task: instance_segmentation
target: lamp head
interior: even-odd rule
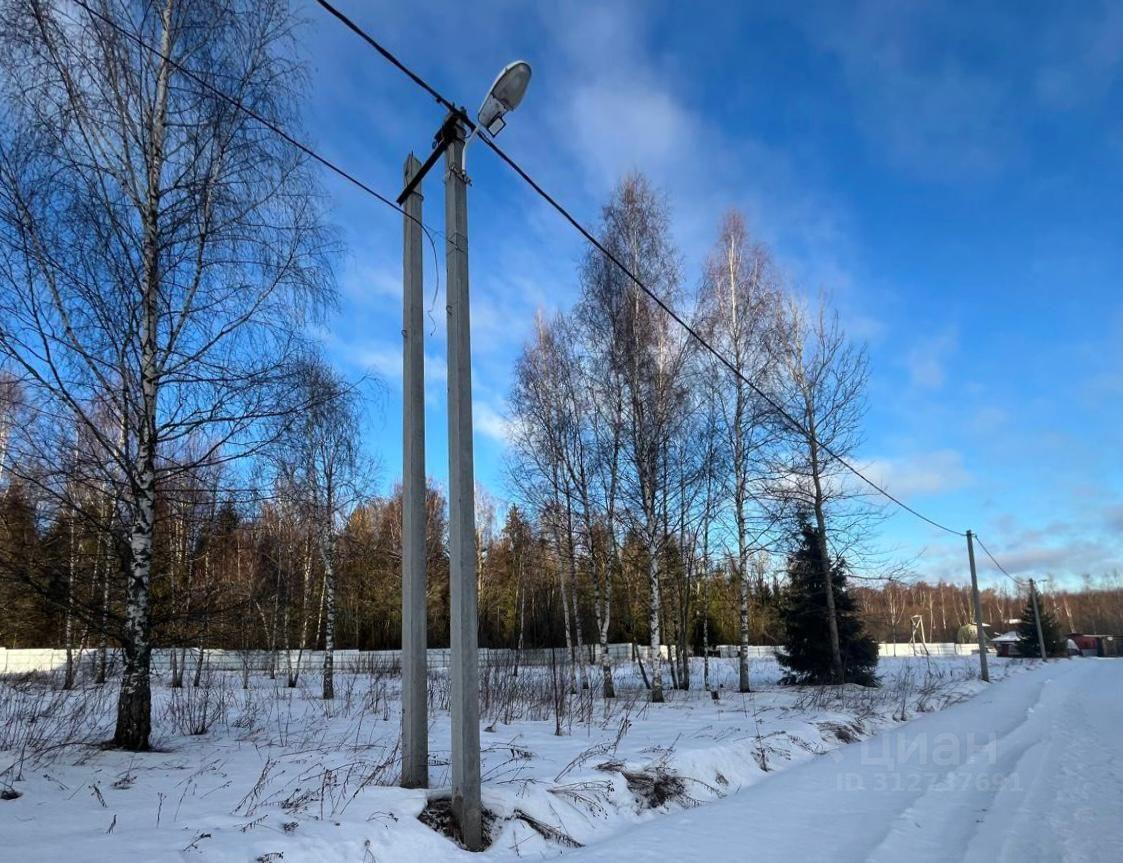
[[[506,125],[504,117],[508,113],[516,109],[523,99],[531,77],[531,67],[527,62],[520,60],[509,64],[500,72],[490,89],[477,115],[478,123],[493,136],[498,134]]]

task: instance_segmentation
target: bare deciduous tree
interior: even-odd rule
[[[728,470],[720,470],[721,485],[732,510],[735,543],[739,609],[739,689],[743,692],[749,691],[749,566],[760,525],[753,530],[752,523],[765,515],[756,504],[768,475],[769,446],[775,441],[776,419],[772,408],[748,382],[768,391],[776,375],[775,351],[781,302],[779,278],[767,249],[751,242],[741,216],[733,211],[725,217],[717,243],[707,263],[703,288],[703,302],[710,320],[708,331],[717,350],[731,363],[737,375],[712,358],[707,360],[714,378],[724,443],[723,451]]]
[[[322,693],[325,700],[334,698],[334,660],[336,617],[337,546],[342,529],[366,490],[371,471],[359,448],[359,404],[356,392],[320,359],[310,358],[299,364],[296,379],[297,401],[306,406],[298,421],[287,424],[280,434],[278,463],[285,479],[284,487],[296,496],[296,507],[306,513],[312,541],[317,549],[323,576],[318,621],[322,619],[324,646]],[[310,583],[311,555],[306,559],[305,595]],[[309,618],[306,602],[301,626],[304,632]]]
[[[864,416],[867,361],[865,349],[848,340],[835,314],[823,302],[811,314],[794,299],[787,304],[786,321],[778,354],[782,369],[776,392],[780,404],[796,423],[784,423],[787,442],[777,474],[782,478],[773,486],[781,502],[813,519],[820,551],[835,683],[843,683],[845,671],[841,654],[831,572],[834,562],[864,523],[868,510],[841,460],[851,458],[860,442],[861,422]]]
[[[5,118],[0,129],[0,361],[18,375],[30,402],[64,426],[81,426],[105,455],[94,484],[104,484],[125,511],[124,614],[118,633],[125,659],[114,741],[123,748],[146,749],[149,741],[153,555],[158,487],[200,463],[235,460],[267,444],[261,421],[297,408],[286,385],[306,314],[326,298],[325,237],[316,193],[305,158],[226,101],[182,73],[183,68],[281,126],[292,126],[302,72],[294,53],[293,20],[284,0],[191,0],[95,0],[93,7],[105,20],[82,10],[38,0],[6,0],[0,8],[0,47],[6,59],[0,78]],[[63,483],[43,482],[52,495],[65,497]]]
[[[649,600],[648,627],[651,652],[651,699],[657,702],[664,700],[662,670],[662,586],[663,552],[670,533],[669,517],[679,510],[674,500],[680,486],[670,474],[673,437],[686,429],[683,419],[688,395],[683,374],[693,346],[648,295],[603,254],[591,251],[582,272],[583,295],[577,310],[578,321],[589,335],[590,355],[601,375],[618,384],[620,415],[620,492],[624,513],[642,540]],[[640,174],[625,178],[604,210],[600,242],[657,296],[674,305],[678,299],[681,268],[669,234],[669,212],[665,201]]]

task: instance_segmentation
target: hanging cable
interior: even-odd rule
[[[171,57],[165,57],[159,49],[122,27],[106,15],[91,7],[83,0],[74,0],[75,4],[96,19],[131,41],[139,47],[161,58],[186,77],[207,91],[243,113],[344,180],[417,224],[425,234],[432,252],[434,283],[434,306],[440,290],[439,256],[434,235],[444,235],[408,213],[394,201],[382,194],[347,170],[320,154],[311,147],[295,138],[278,125],[243,103],[202,78]],[[429,316],[432,321],[432,307]]]
[[[974,540],[983,550],[984,552],[998,570],[1017,585],[1020,589],[1026,586],[1024,582],[1009,573],[989,551],[977,534],[973,534]]]
[[[74,4],[84,10],[91,16],[143,49],[159,57],[186,77],[208,92],[240,111],[327,169],[385,205],[415,222],[428,234],[432,229],[408,214],[398,204],[369,185],[344,168],[320,154],[315,150],[292,136],[281,127],[258,112],[204,79],[171,57],[165,55],[157,48],[123,27],[101,12],[93,8],[84,0],[73,0]],[[436,247],[430,234],[429,239],[436,256]]]
[[[319,4],[448,110],[458,115],[463,123],[471,130],[507,165],[591,244],[622,272],[666,314],[699,344],[740,380],[748,386],[797,432],[806,436],[808,431],[771,396],[761,389],[715,348],[692,326],[599,241],[590,231],[494,141],[492,137],[481,129],[458,107],[327,0],[316,0]],[[904,510],[932,526],[956,536],[965,536],[963,532],[945,525],[925,515],[892,494],[826,445],[820,443],[819,448],[878,493]]]

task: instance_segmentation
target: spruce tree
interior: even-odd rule
[[[1027,658],[1037,658],[1041,656],[1032,600],[1027,600],[1026,605],[1023,609],[1017,631],[1019,637],[1018,646],[1019,656]],[[1064,643],[1058,622],[1046,608],[1043,596],[1037,595],[1037,605],[1041,619],[1041,628],[1047,656],[1061,655],[1064,651]]]
[[[780,607],[785,633],[778,659],[787,672],[781,680],[782,684],[823,684],[832,682],[832,660],[821,558],[815,528],[802,520],[797,536],[798,546],[789,556],[787,565],[789,581],[781,596]],[[848,567],[844,559],[838,559],[831,572],[845,681],[870,686],[877,685],[876,669],[878,654],[877,642],[867,634],[857,612],[856,602],[847,590],[846,581]]]

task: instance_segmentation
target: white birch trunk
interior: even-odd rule
[[[336,615],[334,559],[335,538],[330,527],[324,540],[322,553],[324,569],[324,640],[325,648],[323,668],[323,700],[330,700],[334,698],[334,643]]]
[[[565,632],[566,655],[570,658],[569,667],[569,694],[575,694],[577,690],[577,684],[575,662],[573,662],[573,639],[570,624],[570,612],[566,585],[567,579],[564,565],[559,559],[558,572],[561,604],[563,613],[563,625]],[[559,556],[561,552],[560,539],[555,530],[555,538],[558,542]]]
[[[659,572],[657,558],[658,551],[656,542],[649,536],[647,549],[648,559],[647,563],[649,588],[651,596],[649,615],[649,644],[651,651],[651,671],[650,675],[651,689],[651,701],[657,703],[664,702],[661,648],[662,643],[661,616],[661,601]]]

